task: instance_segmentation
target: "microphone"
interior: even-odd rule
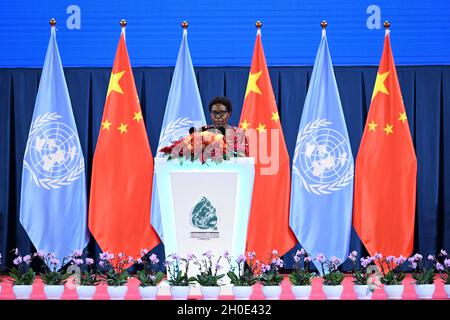
[[[202,127],[198,129],[194,127],[190,127],[189,132],[189,134],[191,134],[195,132],[201,132],[208,131],[209,127],[210,126],[202,126]]]

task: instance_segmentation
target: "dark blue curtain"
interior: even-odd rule
[[[414,250],[424,254],[435,253],[442,248],[450,249],[450,66],[430,66],[426,67],[397,67],[398,74],[418,161],[417,197],[416,202],[416,226]],[[23,254],[35,250],[19,221],[19,214],[22,162],[40,77],[40,69],[0,69],[0,252],[5,257],[12,248],[18,247]],[[88,188],[90,183],[91,165],[99,130],[110,73],[109,68],[67,68],[65,72],[75,118],[86,161]],[[377,67],[336,67],[335,71],[353,152],[355,158],[358,151],[377,71]],[[312,67],[271,67],[270,73],[289,153],[293,155],[298,128]],[[134,68],[136,85],[142,106],[148,135],[152,150],[155,155],[171,80],[173,68]],[[199,68],[195,70],[206,115],[209,100],[216,95],[226,95],[234,103],[230,123],[237,126],[240,116],[249,69],[241,67]],[[353,231],[350,249],[366,253],[357,236]],[[93,238],[87,249],[90,255],[98,256],[99,249]],[[292,255],[298,247],[284,256],[288,267],[292,265]],[[155,250],[158,255],[163,255],[163,246],[159,245]],[[10,265],[11,260],[4,259],[1,266]],[[350,267],[348,261],[344,266],[345,271]]]

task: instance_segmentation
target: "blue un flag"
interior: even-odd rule
[[[320,252],[328,258],[334,256],[344,261],[348,256],[352,219],[353,187],[354,161],[349,142],[349,138],[334,74],[325,31],[322,37],[315,61],[299,128],[293,161],[292,174],[290,214],[290,225],[300,243],[313,258]],[[316,267],[320,270],[320,265],[315,261]]]
[[[84,159],[73,114],[56,40],[55,27],[52,27],[50,38],[41,77],[23,162],[20,211],[20,221],[37,250],[42,250],[46,252],[54,252],[60,260],[76,249],[84,249],[89,239],[87,223],[85,170]]]
[[[195,75],[187,41],[187,29],[184,29],[182,40],[179,50],[167,102],[158,147],[158,151],[162,148],[183,137],[188,136],[190,127],[199,127],[206,124],[205,116],[203,110],[200,96]],[[151,215],[151,224],[163,242],[163,234],[161,222],[161,213],[156,178],[156,173],[153,180],[152,196]],[[159,152],[155,156],[162,156]]]

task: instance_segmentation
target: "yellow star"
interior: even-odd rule
[[[257,129],[256,130],[260,133],[266,131],[266,128],[265,130],[266,125],[264,124],[259,123],[259,125]]]
[[[375,133],[376,128],[378,125],[373,119],[372,122],[368,124],[369,128],[369,132],[372,131],[374,131]]]
[[[400,113],[399,116],[398,120],[403,122],[404,123],[407,119],[406,112],[402,112],[404,113]]]
[[[111,73],[111,75],[109,85],[108,87],[107,98],[112,91],[113,91],[123,94],[122,88],[120,87],[119,82],[123,75],[124,75],[125,71],[123,71],[121,72],[115,73]]]
[[[127,132],[127,124],[125,124],[121,122],[121,123],[120,127],[117,128],[120,132],[122,134],[125,132]]]
[[[390,71],[388,71],[382,74],[378,73],[377,72],[377,76],[375,85],[372,97],[371,101],[372,100],[373,102],[374,97],[379,93],[377,92],[381,92],[385,94],[389,95],[389,93],[384,83],[384,82],[389,75],[390,73]]]
[[[383,130],[385,131],[386,135],[393,134],[393,125],[386,124],[386,126]]]
[[[256,82],[257,82],[262,73],[262,71],[261,71],[254,73],[250,73],[246,90],[245,97],[245,99],[250,92],[254,92],[261,95],[262,94]]]
[[[102,130],[110,130],[111,121],[110,123],[106,118],[104,122],[102,122]]]
[[[278,122],[279,118],[279,116],[278,112],[272,112],[272,116],[271,120],[275,120],[273,121]]]
[[[244,122],[240,123],[242,129],[247,130],[250,124],[251,123],[248,123],[245,119]]]
[[[133,120],[135,120],[139,123],[142,118],[143,120],[142,113],[140,112],[134,112],[134,116]]]

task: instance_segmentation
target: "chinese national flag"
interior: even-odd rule
[[[150,225],[150,212],[153,171],[153,159],[149,145],[125,41],[124,30],[121,35],[108,88],[101,126],[93,161],[89,214],[89,228],[102,250],[114,253],[122,253],[135,257],[139,255],[142,248],[151,249],[159,243],[159,239],[156,233]]]
[[[260,32],[258,31],[255,44],[250,72],[240,122],[240,127],[249,133],[249,129],[253,130],[255,139],[249,139],[250,147],[250,156],[255,156],[255,175],[252,199],[247,238],[247,250],[256,252],[259,257],[264,258],[276,248],[282,256],[297,243],[296,239],[289,226],[290,167],[289,162],[289,157],[285,143],[274,95],[262,45]],[[265,160],[261,154],[268,154],[273,160],[271,164],[264,164]],[[267,141],[267,150],[261,150],[261,142]],[[257,147],[258,155],[252,154],[252,143]]]
[[[384,42],[384,48],[377,75],[368,116],[356,162],[353,224],[356,231],[371,256],[378,252],[385,256],[392,255],[397,256],[402,255],[408,257],[413,251],[415,208],[417,162],[393,58],[390,44],[389,31],[387,31]]]

